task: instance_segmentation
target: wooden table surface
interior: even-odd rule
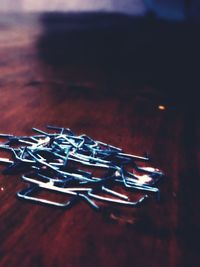
[[[0,15],[0,132],[18,135],[27,135],[32,133],[31,128],[36,127],[44,129],[47,124],[52,124],[69,127],[78,134],[85,133],[94,138],[123,148],[126,152],[142,155],[147,151],[151,154],[153,166],[161,168],[167,174],[159,186],[162,200],[158,203],[153,195],[139,208],[121,209],[118,215],[97,213],[85,203],[81,202],[68,210],[63,210],[21,201],[16,198],[16,192],[25,187],[19,176],[0,175],[0,267],[55,267],[103,266],[166,267],[200,267],[199,246],[199,227],[200,223],[199,208],[199,141],[200,125],[197,92],[199,87],[198,72],[195,66],[198,56],[198,26],[176,23],[159,22],[152,18],[140,19],[108,14],[78,14],[45,14],[7,15]],[[165,105],[165,110],[159,110],[157,105]]]

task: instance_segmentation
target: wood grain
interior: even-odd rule
[[[193,56],[199,52],[188,42],[181,47],[177,43],[190,37],[195,39],[195,25],[185,32],[187,26],[165,25],[149,21],[128,20],[124,17],[94,16],[84,17],[46,14],[23,16],[15,15],[11,17],[1,16],[0,23],[0,131],[4,133],[23,134],[31,134],[31,127],[45,128],[46,123],[69,127],[78,133],[86,133],[96,139],[121,147],[129,153],[143,154],[146,150],[151,153],[154,165],[162,169],[167,174],[160,186],[162,198],[158,204],[153,196],[139,209],[123,209],[119,218],[94,212],[86,203],[79,203],[67,211],[20,201],[15,196],[17,191],[25,187],[18,176],[8,176],[0,175],[0,185],[4,190],[0,192],[1,205],[0,210],[0,267],[20,267],[111,266],[176,267],[199,266],[198,236],[199,228],[199,194],[198,190],[199,180],[199,108],[197,104],[197,90],[192,88],[186,92],[181,91],[191,82],[198,81],[195,68],[188,65],[192,60],[187,53]],[[182,65],[180,48],[185,51],[186,46],[189,50],[185,54],[185,66]],[[158,58],[167,47],[171,54]],[[158,104],[165,104],[166,110],[162,111],[158,109]],[[158,36],[163,31],[164,41]],[[174,37],[179,34],[173,43],[170,38]],[[148,31],[155,39],[150,38]]]

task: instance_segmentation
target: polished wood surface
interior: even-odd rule
[[[193,64],[198,56],[197,26],[156,22],[151,18],[137,20],[118,15],[73,15],[33,14],[31,15],[1,15],[0,20],[0,132],[21,135],[31,134],[31,127],[45,128],[46,123],[69,127],[78,134],[85,133],[94,138],[123,148],[126,152],[143,155],[146,151],[150,152],[153,165],[162,169],[167,174],[159,186],[161,190],[161,200],[159,204],[153,196],[138,209],[123,209],[117,214],[110,213],[104,214],[96,212],[85,203],[80,202],[68,211],[21,201],[16,198],[16,192],[25,187],[18,176],[0,175],[0,267],[39,267],[93,266],[178,267],[196,267],[200,264],[198,235],[200,219],[199,212],[199,140],[200,126],[197,90],[199,83],[196,69]],[[158,105],[164,105],[167,109],[159,110]]]

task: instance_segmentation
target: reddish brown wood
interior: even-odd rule
[[[124,40],[123,29],[119,31],[118,26],[112,30],[105,29],[108,40],[101,40],[101,33],[92,30],[90,40],[88,33],[77,30],[71,32],[71,20],[48,22],[47,17],[31,16],[0,17],[0,112],[1,116],[0,132],[17,134],[31,134],[31,127],[45,128],[46,123],[69,127],[78,133],[86,133],[94,138],[121,147],[129,153],[143,154],[146,150],[151,153],[154,165],[162,169],[167,175],[160,187],[162,194],[161,203],[157,203],[153,197],[139,209],[122,210],[124,215],[118,218],[94,212],[86,203],[80,203],[67,211],[20,201],[16,197],[16,192],[25,186],[18,176],[8,176],[0,175],[0,185],[4,190],[0,191],[0,267],[38,267],[95,266],[176,267],[199,266],[199,253],[197,248],[199,225],[198,187],[199,161],[199,110],[196,106],[195,97],[180,97],[181,87],[176,90],[166,91],[162,77],[158,77],[159,83],[150,83],[147,73],[152,71],[151,65],[142,55],[146,50],[141,48],[133,53],[140,43],[138,39],[135,47],[129,44],[130,40],[132,44],[136,41],[129,31],[124,35],[130,37],[129,41]],[[140,40],[146,47],[150,47],[145,34]],[[159,69],[153,68],[152,77],[156,82],[156,73]],[[158,104],[165,104],[166,110],[162,111],[158,109]],[[174,81],[172,73],[168,73],[170,82]],[[100,42],[96,52],[94,45]],[[125,53],[115,58],[118,52]],[[93,44],[88,48],[91,40],[95,40]],[[138,62],[132,64],[134,56]],[[124,42],[124,49],[119,49]],[[118,49],[111,55],[113,49]],[[144,64],[149,64],[147,70]],[[163,88],[159,87],[163,81]],[[87,56],[84,53],[84,44]],[[116,42],[116,47],[111,47]]]

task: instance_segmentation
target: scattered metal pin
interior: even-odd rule
[[[5,150],[11,153],[12,159],[1,157],[0,162],[9,166],[2,172],[11,174],[19,171],[23,172],[22,179],[28,184],[28,188],[17,193],[18,197],[25,200],[29,200],[33,202],[67,208],[72,206],[78,200],[83,199],[96,210],[100,210],[102,208],[96,204],[94,200],[101,202],[128,206],[132,207],[137,206],[145,200],[149,196],[145,194],[136,201],[130,201],[128,196],[113,189],[113,185],[122,185],[133,194],[133,190],[138,190],[156,194],[160,199],[160,190],[152,186],[164,175],[161,170],[151,167],[139,167],[136,162],[145,162],[149,161],[149,157],[145,157],[129,154],[125,154],[122,149],[105,143],[100,141],[96,141],[84,134],[77,136],[68,128],[53,126],[49,125],[46,127],[55,133],[49,133],[36,128],[32,129],[38,134],[31,136],[15,136],[7,134],[0,134],[0,137],[6,139],[4,143],[0,145],[0,149]],[[31,195],[39,189],[42,190],[52,191],[72,196],[69,201],[62,203]],[[91,171],[84,170],[87,168],[98,168],[105,171],[105,175],[94,176]],[[126,170],[128,163],[134,168],[132,173]],[[70,164],[79,164],[79,167],[70,167]],[[4,191],[3,186],[0,191]],[[108,196],[104,196],[105,192]]]

